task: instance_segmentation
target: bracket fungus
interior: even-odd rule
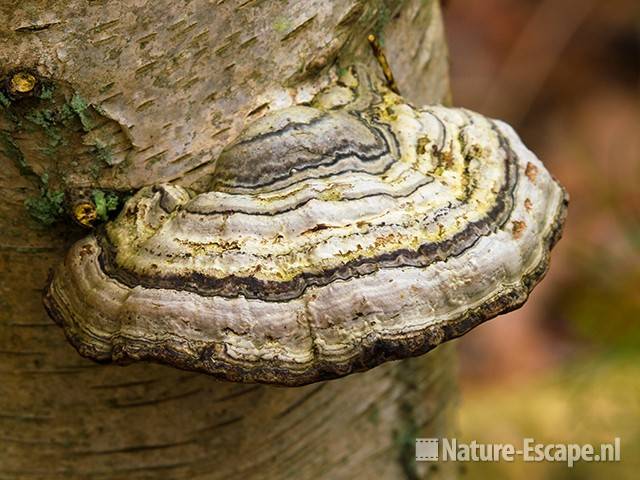
[[[74,245],[54,274],[44,299],[47,309],[82,355],[104,362],[155,361],[233,381],[301,385],[369,369],[385,361],[419,355],[493,317],[521,306],[548,268],[550,250],[561,235],[568,195],[506,124],[463,109],[434,106],[415,108],[361,70],[349,70],[311,103],[272,112],[251,124],[219,157],[208,188],[200,193],[172,184],[144,187],[129,199],[119,216]]]

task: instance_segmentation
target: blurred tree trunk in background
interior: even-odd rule
[[[440,9],[436,1],[337,0],[333,2],[236,0],[73,0],[54,2],[7,0],[0,5],[0,74],[7,80],[18,71],[31,71],[40,82],[32,97],[0,95],[0,385],[0,479],[83,479],[376,478],[452,478],[453,469],[414,462],[414,438],[448,435],[456,396],[452,349],[446,345],[422,358],[387,364],[364,374],[294,389],[224,383],[205,376],[150,364],[137,364],[125,368],[95,364],[78,356],[43,310],[40,298],[51,266],[60,261],[68,245],[87,232],[60,218],[71,193],[84,189],[123,193],[151,183],[169,181],[189,185],[208,172],[217,154],[247,123],[267,111],[306,100],[326,84],[331,70],[357,62],[377,68],[365,37],[372,32],[381,37],[403,94],[416,104],[443,101],[448,93],[447,64]]]

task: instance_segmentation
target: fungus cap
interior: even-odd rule
[[[199,194],[172,184],[145,187],[132,197],[116,219],[74,245],[53,276],[44,303],[80,353],[99,361],[127,362],[149,360],[207,373],[231,381],[300,385],[362,371],[389,360],[418,355],[494,316],[519,307],[547,270],[550,250],[560,236],[567,203],[566,193],[508,125],[466,110],[432,106],[417,109],[383,87],[369,101],[343,85],[320,96],[312,106],[297,106],[270,113],[250,126],[219,158],[208,191]]]

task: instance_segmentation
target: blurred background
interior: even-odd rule
[[[560,463],[466,463],[467,478],[562,479],[640,478],[640,0],[451,0],[443,2],[450,53],[454,103],[509,122],[570,192],[571,202],[563,238],[554,250],[550,272],[522,309],[482,325],[457,342],[460,353],[461,399],[459,439],[491,443],[520,442],[524,436],[546,443],[603,443],[621,437],[622,463],[581,463],[570,469]]]

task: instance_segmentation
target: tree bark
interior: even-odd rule
[[[439,6],[435,0],[363,1],[158,0],[69,0],[64,2],[9,1],[0,6],[0,75],[7,80],[17,71],[30,71],[40,83],[29,98],[0,96],[0,271],[0,479],[293,478],[451,478],[453,466],[421,464],[414,461],[414,438],[444,436],[451,432],[455,395],[453,349],[445,345],[423,357],[389,364],[335,381],[290,389],[219,382],[205,376],[144,363],[123,367],[97,365],[80,357],[45,313],[40,299],[51,267],[60,261],[69,244],[87,232],[59,220],[67,203],[88,189],[123,194],[147,184],[170,181],[197,188],[223,147],[249,122],[271,110],[308,100],[330,81],[332,72],[356,62],[378,68],[365,38],[369,32],[381,37],[402,93],[417,104],[441,102],[448,94],[446,52]]]

